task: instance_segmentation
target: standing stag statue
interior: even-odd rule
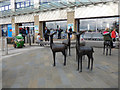
[[[76,47],[77,55],[78,59],[77,57],[78,61],[77,59],[78,63],[78,69],[77,69],[79,72],[79,62],[81,65],[80,72],[82,72],[82,56],[87,55],[88,59],[88,70],[90,67],[90,61],[91,63],[91,71],[93,68],[93,62],[94,58],[93,60],[93,54],[94,52],[93,47],[84,46],[80,46],[80,35],[84,33],[84,31],[80,31],[82,32],[78,32],[74,33],[76,32],[73,33],[76,35]]]
[[[67,45],[65,44],[55,44],[53,41],[53,35],[57,33],[55,32],[49,35],[50,37],[50,46],[53,54],[53,58],[54,62],[53,66],[56,66],[56,63],[55,56],[57,52],[62,52],[62,53],[64,56],[64,67],[66,65],[66,61],[67,51]]]

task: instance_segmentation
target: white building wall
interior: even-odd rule
[[[15,23],[19,23],[28,22],[34,22],[34,14],[27,14],[29,15],[24,15],[16,16],[15,19]]]
[[[11,24],[11,17],[8,18],[0,19],[0,25],[5,24]]]
[[[80,7],[75,9],[75,18],[82,18],[95,17],[108,16],[113,16],[118,15],[118,4],[114,3],[107,3],[109,4],[104,5],[106,4],[101,4],[94,6],[93,5],[86,7]]]
[[[53,11],[41,12],[37,15],[39,15],[39,21],[44,21],[57,20],[67,19],[67,14],[66,9],[64,10],[57,10]]]

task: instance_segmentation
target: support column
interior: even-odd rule
[[[39,34],[40,28],[39,19],[39,15],[35,15],[34,18],[34,27],[35,33],[35,37],[36,39],[38,32]]]
[[[35,15],[37,16],[34,16],[34,26],[35,34],[35,38],[36,38],[38,33],[42,34],[41,35],[41,38],[43,38],[43,22],[39,22],[39,15]]]
[[[77,25],[75,24],[77,24],[75,20],[74,15],[75,11],[68,11],[67,14],[67,29],[69,30],[70,25],[71,26],[73,31],[77,31]],[[76,36],[72,35],[72,39],[75,39],[75,37]]]
[[[15,18],[12,17],[12,22],[11,20],[12,24],[12,35],[13,37],[19,34],[19,30],[18,27],[19,25],[15,23]]]
[[[14,13],[15,11],[15,0],[10,0],[11,5],[11,9]]]
[[[2,33],[1,24],[0,27],[0,37],[2,37]]]

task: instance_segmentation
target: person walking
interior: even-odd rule
[[[62,31],[60,27],[59,26],[58,33],[58,39],[61,39],[61,33]]]
[[[116,35],[116,30],[115,27],[111,33],[111,35],[113,43],[113,47],[115,47]]]
[[[113,46],[113,44],[111,34],[109,30],[109,28],[106,28],[104,32],[103,33],[104,38],[104,42],[109,41],[110,41],[111,45],[112,48]]]
[[[116,40],[116,29],[112,29],[114,30],[111,32],[111,36],[114,43]]]
[[[24,38],[24,42],[25,44],[25,39],[26,33],[25,26],[20,32],[21,35],[22,33],[22,37]],[[24,47],[26,46],[24,45],[23,45]]]
[[[47,35],[51,32],[46,28],[48,27],[45,27],[45,34],[44,32],[45,41],[49,41],[49,35]]]
[[[71,39],[72,37],[72,27],[70,25],[69,32],[70,34],[71,32],[70,37]]]

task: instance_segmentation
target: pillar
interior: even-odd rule
[[[39,29],[40,27],[39,31],[41,34],[41,38],[43,38],[43,22],[39,22]]]
[[[35,33],[35,38],[36,38],[38,33],[42,34],[41,35],[41,38],[43,38],[43,22],[39,22],[39,15],[35,15],[34,18],[34,25],[35,29],[34,27]]]
[[[11,9],[14,13],[15,9],[15,0],[10,0],[11,5]]]
[[[0,37],[2,37],[2,33],[1,24],[0,27]]]
[[[73,31],[77,31],[77,25],[76,21],[74,17],[75,11],[71,11],[73,10],[67,12],[67,29],[69,30],[68,26],[69,27],[72,26],[74,27],[72,27]],[[72,35],[72,39],[75,39],[75,37],[76,36]]]
[[[19,25],[15,23],[15,18],[13,16],[11,21],[12,23],[12,35],[13,37],[19,34],[19,30],[18,27]]]

